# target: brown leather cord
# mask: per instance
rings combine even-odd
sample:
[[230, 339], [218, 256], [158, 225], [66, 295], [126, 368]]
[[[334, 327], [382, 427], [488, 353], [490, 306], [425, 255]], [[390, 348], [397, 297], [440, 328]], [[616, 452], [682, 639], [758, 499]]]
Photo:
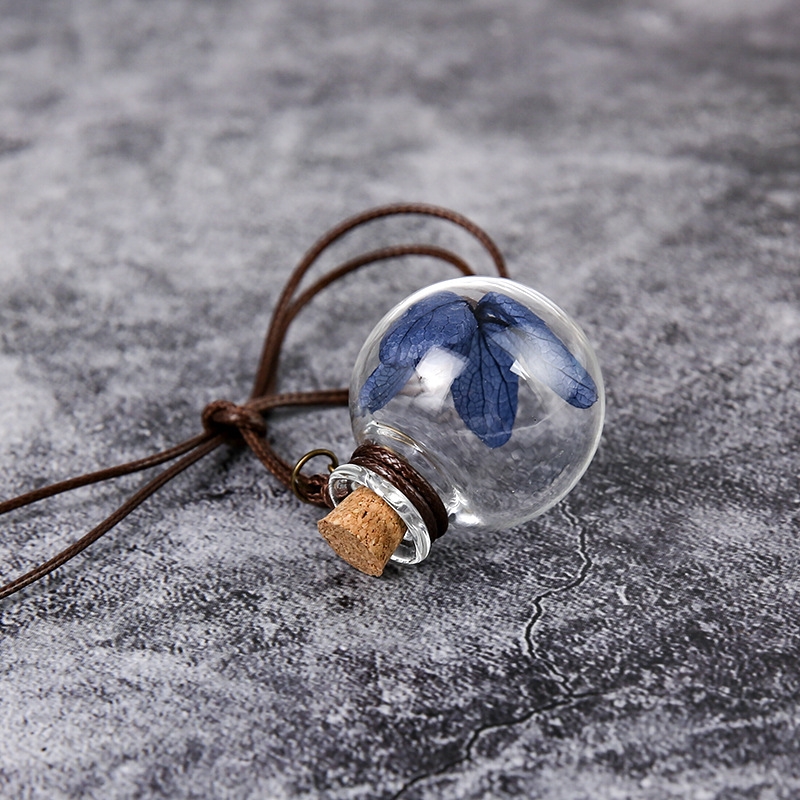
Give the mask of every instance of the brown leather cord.
[[222, 443], [221, 437], [214, 437], [197, 446], [186, 455], [141, 488], [102, 522], [78, 540], [52, 558], [25, 574], [0, 588], [0, 599], [14, 593], [45, 576], [77, 555], [114, 527], [153, 494], [188, 467], [214, 450]]
[[[346, 220], [328, 231], [307, 251], [290, 277], [277, 303], [273, 323], [265, 341], [251, 397], [268, 394], [272, 389], [277, 374], [276, 363], [279, 356], [280, 346], [291, 319], [282, 319], [289, 314], [290, 302], [302, 279], [323, 252], [335, 242], [354, 229], [379, 218], [396, 215], [420, 215], [440, 218], [453, 223], [467, 231], [481, 243], [491, 256], [498, 274], [502, 277], [508, 277], [505, 261], [499, 249], [489, 235], [469, 219], [456, 212], [432, 205], [417, 203], [402, 203], [373, 208]], [[469, 272], [464, 274], [475, 274], [468, 268]]]
[[366, 468], [382, 477], [402, 492], [419, 512], [430, 536], [431, 541], [438, 539], [446, 532], [448, 525], [448, 515], [442, 500], [430, 484], [404, 460], [389, 450], [378, 445], [367, 443], [358, 447], [351, 456], [350, 463]]
[[76, 489], [88, 485], [108, 480], [154, 467], [178, 457], [197, 447], [208, 439], [208, 435], [204, 433], [190, 439], [172, 448], [144, 458], [113, 467], [97, 471], [37, 489], [0, 503], [0, 515], [58, 494]]
[[[337, 389], [282, 393], [274, 393], [281, 348], [291, 324], [303, 308], [320, 292], [336, 280], [367, 265], [404, 256], [425, 256], [451, 264], [466, 276], [475, 274], [466, 262], [450, 250], [433, 245], [403, 244], [378, 249], [345, 261], [298, 294], [302, 279], [325, 250], [352, 230], [373, 220], [396, 215], [421, 215], [446, 220], [464, 229], [477, 239], [489, 253], [500, 277], [509, 277], [498, 247], [484, 231], [462, 215], [436, 206], [413, 203], [388, 205], [369, 210], [344, 221], [324, 235], [308, 250], [292, 273], [278, 301], [269, 326], [250, 398], [241, 405], [225, 400], [211, 402], [202, 412], [203, 432], [175, 446], [150, 456], [62, 481], [0, 502], [0, 515], [63, 492], [152, 468], [176, 459], [174, 463], [143, 486], [100, 524], [49, 560], [0, 588], [0, 600], [40, 579], [68, 561], [110, 530], [168, 482], [223, 444], [246, 443], [268, 470], [287, 487], [292, 485], [293, 465], [279, 456], [268, 442], [265, 416], [273, 409], [287, 407], [347, 405], [348, 389]], [[434, 538], [445, 531], [448, 519], [439, 498], [421, 477], [384, 457], [375, 471], [400, 480], [409, 498], [420, 511]], [[328, 475], [301, 475], [295, 477], [301, 498], [320, 506], [331, 506], [326, 492]], [[365, 456], [371, 464], [376, 454], [369, 450]]]

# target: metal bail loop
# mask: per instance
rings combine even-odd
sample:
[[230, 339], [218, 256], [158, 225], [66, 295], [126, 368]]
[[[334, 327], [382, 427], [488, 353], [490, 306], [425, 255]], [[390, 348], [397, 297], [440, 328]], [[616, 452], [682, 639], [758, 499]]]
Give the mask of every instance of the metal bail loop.
[[297, 462], [293, 468], [290, 480], [290, 486], [291, 490], [296, 497], [303, 502], [310, 502], [304, 493], [300, 485], [301, 471], [304, 466], [312, 459], [318, 457], [326, 457], [329, 461], [328, 472], [331, 473], [340, 465], [337, 457], [332, 451], [325, 449], [314, 449], [303, 455]]

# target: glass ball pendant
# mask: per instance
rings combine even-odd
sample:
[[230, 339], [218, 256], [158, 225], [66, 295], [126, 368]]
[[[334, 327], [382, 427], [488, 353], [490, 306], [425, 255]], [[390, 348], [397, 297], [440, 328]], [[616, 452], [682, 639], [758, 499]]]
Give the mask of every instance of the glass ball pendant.
[[[588, 467], [599, 443], [606, 406], [599, 363], [584, 333], [559, 307], [538, 292], [506, 278], [470, 277], [440, 282], [417, 292], [393, 308], [374, 328], [356, 360], [350, 387], [350, 410], [354, 435], [359, 445], [377, 445], [406, 462], [438, 494], [452, 529], [470, 531], [502, 530], [524, 523], [549, 509], [572, 489]], [[404, 490], [370, 467], [353, 462], [336, 468], [329, 479], [329, 495], [337, 506], [359, 487], [367, 487], [395, 512], [403, 524], [403, 538], [390, 557], [403, 563], [418, 563], [429, 554], [432, 530]]]

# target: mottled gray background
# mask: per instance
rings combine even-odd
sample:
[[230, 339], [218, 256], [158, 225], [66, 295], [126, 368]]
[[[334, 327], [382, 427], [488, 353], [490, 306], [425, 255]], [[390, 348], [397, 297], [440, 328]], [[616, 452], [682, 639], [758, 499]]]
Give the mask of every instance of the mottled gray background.
[[[246, 453], [218, 453], [184, 475], [88, 552], [45, 581], [0, 604], [0, 795], [4, 798], [666, 798], [775, 800], [800, 797], [800, 581], [798, 472], [800, 331], [800, 7], [795, 0], [462, 0], [208, 1], [0, 0], [0, 457], [3, 496], [86, 470], [147, 454], [196, 432], [205, 401], [246, 396], [268, 316], [282, 281], [304, 248], [331, 223], [370, 205], [409, 198], [453, 206], [483, 224], [503, 246], [515, 276], [549, 295], [580, 320], [596, 345], [608, 384], [608, 421], [599, 455], [571, 498], [538, 521], [492, 537], [446, 536], [423, 565], [368, 579], [337, 560], [315, 531], [316, 510], [298, 504]], [[374, 270], [322, 299], [290, 338], [281, 386], [340, 386], [369, 327], [396, 299], [447, 269], [419, 264]], [[2, 520], [0, 578], [10, 579], [89, 528], [141, 482], [134, 478], [64, 497]], [[270, 436], [291, 457], [314, 445], [350, 449], [348, 416], [338, 410], [275, 418]], [[447, 225], [384, 223], [340, 246], [337, 257], [412, 236], [452, 244], [488, 270], [485, 257]]]

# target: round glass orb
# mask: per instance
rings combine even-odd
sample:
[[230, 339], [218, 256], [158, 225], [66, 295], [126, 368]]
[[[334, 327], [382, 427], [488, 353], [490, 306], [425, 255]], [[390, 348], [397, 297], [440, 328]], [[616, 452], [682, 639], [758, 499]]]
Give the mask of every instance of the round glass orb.
[[600, 440], [605, 404], [602, 377], [595, 354], [584, 333], [558, 306], [538, 292], [505, 278], [468, 277], [437, 283], [413, 294], [390, 311], [374, 328], [356, 360], [350, 389], [352, 426], [357, 442], [384, 446], [404, 458], [432, 485], [443, 501], [454, 529], [501, 530], [523, 523], [549, 509], [572, 489], [590, 463]]

